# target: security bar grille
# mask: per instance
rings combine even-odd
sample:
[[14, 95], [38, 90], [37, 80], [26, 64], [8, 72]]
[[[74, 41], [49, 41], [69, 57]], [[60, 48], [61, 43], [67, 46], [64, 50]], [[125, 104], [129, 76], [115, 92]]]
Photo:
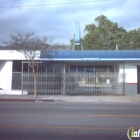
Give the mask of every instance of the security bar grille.
[[[121, 95], [125, 94], [125, 75], [123, 74], [119, 75], [119, 73], [94, 73], [88, 72], [90, 73], [85, 72], [71, 73], [66, 73], [58, 72], [60, 73], [52, 72], [50, 73], [37, 73], [37, 94], [40, 95], [90, 95], [97, 95], [95, 96], [102, 95]], [[29, 94], [33, 94], [34, 90], [34, 82], [33, 73], [23, 73], [22, 82], [22, 88], [23, 92], [27, 92]]]

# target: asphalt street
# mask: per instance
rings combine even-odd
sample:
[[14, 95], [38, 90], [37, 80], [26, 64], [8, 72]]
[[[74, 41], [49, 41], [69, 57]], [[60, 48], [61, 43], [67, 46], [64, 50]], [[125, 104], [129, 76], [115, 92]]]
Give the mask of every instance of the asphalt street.
[[4, 102], [0, 102], [0, 140], [94, 140], [110, 140], [108, 139], [115, 140], [128, 140], [127, 135], [127, 131], [130, 127], [134, 127], [140, 129], [140, 103], [77, 103], [55, 102], [6, 102], [2, 101]]

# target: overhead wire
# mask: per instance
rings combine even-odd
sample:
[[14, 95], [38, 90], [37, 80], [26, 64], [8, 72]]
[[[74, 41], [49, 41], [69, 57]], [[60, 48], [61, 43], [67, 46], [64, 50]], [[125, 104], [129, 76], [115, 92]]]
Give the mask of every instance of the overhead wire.
[[58, 5], [62, 5], [75, 4], [79, 4], [88, 3], [99, 2], [108, 1], [112, 1], [110, 0], [93, 0], [91, 1], [81, 1], [71, 2], [57, 3], [53, 3], [43, 4], [29, 5], [21, 5], [13, 6], [15, 5], [9, 6], [0, 6], [1, 10], [3, 8], [25, 8], [28, 7], [26, 8], [31, 7], [35, 7], [48, 6]]

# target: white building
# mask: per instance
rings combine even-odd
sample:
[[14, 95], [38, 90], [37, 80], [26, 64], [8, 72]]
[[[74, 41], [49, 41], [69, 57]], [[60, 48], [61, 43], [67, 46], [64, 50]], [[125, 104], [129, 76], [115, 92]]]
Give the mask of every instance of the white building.
[[[106, 89], [109, 93], [115, 90], [110, 90], [113, 85], [117, 84], [116, 89], [113, 93], [117, 94], [117, 92], [124, 95], [135, 95], [140, 94], [140, 50], [112, 51], [73, 51], [69, 51], [63, 50], [65, 51], [58, 51], [58, 53], [54, 54], [53, 58], [48, 59], [45, 53], [46, 52], [42, 52], [39, 59], [36, 59], [37, 63], [37, 72], [45, 72], [49, 74], [49, 70], [55, 72], [61, 72], [61, 81], [59, 77], [60, 84], [56, 79], [59, 79], [55, 77], [55, 84], [57, 83], [61, 87], [56, 89], [50, 85], [48, 90], [48, 88], [43, 89], [45, 85], [43, 81], [39, 81], [40, 89], [41, 90], [37, 93], [44, 92], [43, 94], [56, 94], [55, 90], [56, 91], [61, 91], [57, 94], [66, 94], [76, 95], [79, 91], [78, 95], [82, 95], [82, 91], [79, 89], [85, 90], [84, 94], [91, 95], [96, 95], [91, 93], [95, 92], [98, 96], [99, 90], [103, 93], [99, 95], [105, 94], [102, 92]], [[0, 88], [4, 89], [0, 91], [1, 94], [20, 94], [29, 93], [29, 89], [24, 90], [24, 80], [23, 73], [26, 72], [30, 73], [31, 71], [25, 58], [22, 54], [16, 51], [10, 50], [0, 50]], [[79, 73], [83, 76], [77, 83], [80, 88], [76, 87], [74, 92], [70, 89], [71, 93], [67, 91], [70, 86], [70, 81], [68, 84], [67, 79], [70, 73], [74, 74], [79, 74]], [[117, 82], [110, 81], [111, 78], [109, 77], [102, 81], [99, 81], [99, 77], [95, 77], [99, 71], [102, 75], [102, 73], [109, 73], [110, 75], [113, 73], [118, 73], [117, 78]], [[92, 80], [94, 79], [96, 80], [89, 83], [89, 79], [85, 78], [84, 73], [90, 73], [91, 77], [93, 76]], [[46, 86], [49, 85], [50, 80], [46, 80]], [[26, 80], [26, 88], [30, 82]], [[117, 86], [121, 85], [122, 84], [121, 89], [117, 89]], [[44, 70], [44, 65], [46, 65], [47, 70]], [[14, 76], [19, 74], [19, 76], [15, 78]], [[50, 64], [53, 64], [53, 67], [50, 66]], [[85, 91], [90, 91], [90, 94], [89, 93]], [[79, 78], [76, 78], [75, 82]], [[49, 91], [53, 89], [53, 92]], [[54, 80], [52, 84], [54, 85]], [[121, 92], [118, 91], [121, 90]], [[106, 87], [111, 87], [109, 88]]]

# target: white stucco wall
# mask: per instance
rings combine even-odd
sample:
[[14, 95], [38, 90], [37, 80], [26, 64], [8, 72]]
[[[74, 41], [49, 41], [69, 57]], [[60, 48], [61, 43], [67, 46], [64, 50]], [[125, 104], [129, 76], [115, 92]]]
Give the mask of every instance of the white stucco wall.
[[0, 50], [0, 60], [25, 60], [24, 54], [23, 56], [20, 52], [19, 52], [12, 50]]
[[140, 63], [136, 62], [138, 63], [134, 62], [125, 62], [123, 67], [123, 63], [120, 63], [119, 66], [119, 82], [122, 82], [122, 78], [121, 78], [123, 74], [124, 72], [125, 74], [125, 78], [126, 76], [125, 81], [127, 83], [137, 83], [138, 79], [137, 81], [137, 65], [140, 65]]
[[[26, 60], [24, 56], [24, 55], [17, 51], [13, 50], [0, 50], [0, 60]], [[38, 60], [39, 58], [40, 57], [36, 57], [35, 60]], [[40, 51], [37, 52], [39, 56], [40, 52]]]
[[11, 60], [5, 61], [7, 60], [1, 60], [0, 63], [0, 88], [4, 89], [5, 90], [11, 90], [12, 82], [12, 71], [13, 61], [12, 60], [10, 61]]
[[137, 83], [137, 68], [138, 62], [137, 64], [135, 63], [125, 63], [125, 72], [127, 76], [126, 83]]
[[[24, 55], [21, 54], [21, 53], [14, 50], [0, 50], [0, 88], [4, 89], [5, 90], [0, 90], [0, 94], [9, 94], [20, 95], [22, 94], [21, 90], [12, 90], [12, 74], [13, 60], [26, 60], [24, 56]], [[38, 60], [39, 58], [40, 57], [36, 57], [35, 60]], [[40, 51], [36, 52], [38, 53], [39, 56]]]

